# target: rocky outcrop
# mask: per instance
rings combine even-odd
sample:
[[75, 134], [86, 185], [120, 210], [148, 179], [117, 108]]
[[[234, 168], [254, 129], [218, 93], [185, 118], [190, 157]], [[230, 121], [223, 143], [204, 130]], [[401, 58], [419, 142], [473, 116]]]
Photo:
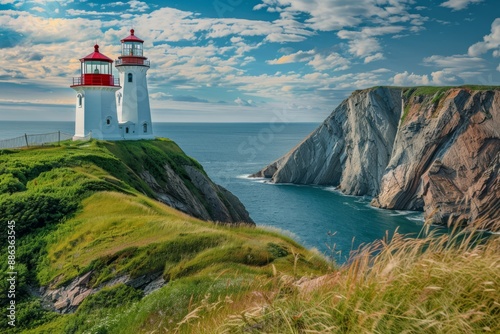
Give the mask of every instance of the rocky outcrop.
[[[239, 223], [254, 224], [247, 211], [244, 206], [237, 197], [224, 188], [214, 183], [203, 173], [195, 167], [187, 165], [182, 166], [186, 174], [189, 178], [189, 184], [179, 176], [168, 163], [163, 165], [164, 170], [167, 181], [163, 183], [157, 180], [149, 171], [145, 170], [140, 174], [142, 178], [150, 187], [155, 193], [158, 200], [181, 211], [198, 218], [205, 220], [226, 223]], [[190, 190], [188, 184], [192, 186]]]
[[380, 180], [389, 161], [401, 111], [401, 90], [380, 87], [365, 91], [355, 91], [350, 98], [341, 103], [319, 128], [312, 133], [301, 143], [286, 155], [252, 176], [272, 178], [272, 182], [279, 183], [286, 183], [339, 186], [344, 193], [356, 195], [376, 195], [380, 187]]
[[38, 295], [42, 300], [46, 309], [50, 309], [59, 313], [66, 314], [75, 312], [81, 303], [89, 296], [98, 292], [104, 288], [113, 287], [119, 284], [124, 284], [142, 291], [147, 295], [161, 288], [167, 283], [163, 278], [161, 272], [144, 275], [133, 279], [128, 275], [119, 276], [108, 282], [96, 287], [92, 287], [90, 283], [93, 273], [91, 271], [72, 280], [68, 285], [58, 288], [51, 289], [41, 288]]
[[372, 205], [386, 209], [423, 210], [427, 221], [444, 224], [474, 224], [483, 228], [495, 230], [500, 229], [500, 190], [499, 186], [500, 136], [500, 90], [462, 87], [452, 88], [408, 89], [379, 87], [355, 92], [338, 107], [334, 111], [317, 130], [286, 155], [253, 176], [271, 178], [272, 182], [338, 186], [342, 192], [352, 195], [375, 195]]
[[391, 160], [382, 181], [379, 195], [372, 204], [381, 208], [398, 209], [424, 210], [427, 221], [436, 223], [459, 224], [466, 224], [473, 221], [482, 228], [491, 228], [495, 225], [500, 225], [500, 190], [498, 177], [500, 154], [500, 91], [474, 91], [467, 89], [457, 88], [439, 92], [433, 95], [413, 95], [407, 92], [405, 121], [401, 124], [396, 138]]

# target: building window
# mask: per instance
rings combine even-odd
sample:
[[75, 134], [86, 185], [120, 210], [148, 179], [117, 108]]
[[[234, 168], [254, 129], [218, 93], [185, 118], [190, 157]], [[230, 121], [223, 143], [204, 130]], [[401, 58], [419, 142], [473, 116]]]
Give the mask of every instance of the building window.
[[77, 95], [78, 103], [78, 107], [80, 107], [81, 109], [83, 102], [83, 96], [80, 94]]
[[125, 129], [125, 133], [128, 134], [129, 132], [129, 127], [126, 127]]
[[128, 73], [128, 82], [133, 82], [133, 74], [132, 73]]
[[146, 133], [148, 132], [148, 125], [149, 124], [145, 123], [143, 125], [143, 132]]
[[107, 126], [111, 125], [111, 117], [107, 117], [106, 121], [106, 125], [109, 125]]

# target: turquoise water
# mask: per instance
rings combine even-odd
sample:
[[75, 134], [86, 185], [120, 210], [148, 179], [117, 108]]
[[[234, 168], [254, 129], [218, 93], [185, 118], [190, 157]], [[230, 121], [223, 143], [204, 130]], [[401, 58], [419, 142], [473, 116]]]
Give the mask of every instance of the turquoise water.
[[[369, 206], [370, 199], [343, 195], [330, 188], [289, 185], [278, 185], [270, 184], [261, 179], [248, 179], [248, 175], [255, 172], [286, 153], [319, 125], [310, 123], [270, 124], [266, 123], [239, 123], [235, 124], [221, 123], [160, 123], [155, 125], [155, 135], [170, 138], [176, 141], [186, 153], [199, 161], [213, 180], [233, 192], [245, 205], [251, 216], [258, 225], [265, 225], [288, 231], [297, 240], [308, 247], [318, 249], [329, 256], [334, 255], [338, 262], [344, 262], [350, 251], [362, 244], [384, 237], [387, 231], [390, 235], [397, 229], [401, 233], [417, 236], [423, 225], [423, 213], [380, 210]], [[26, 133], [30, 134], [57, 131], [62, 131], [72, 133], [74, 125], [68, 122], [55, 123], [43, 122], [0, 122], [0, 139], [15, 137]]]

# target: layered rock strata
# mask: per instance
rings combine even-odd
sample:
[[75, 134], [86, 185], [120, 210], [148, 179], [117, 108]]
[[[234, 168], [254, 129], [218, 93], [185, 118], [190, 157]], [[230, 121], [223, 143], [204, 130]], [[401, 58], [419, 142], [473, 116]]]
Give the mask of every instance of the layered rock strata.
[[379, 87], [355, 92], [338, 106], [320, 127], [287, 154], [253, 176], [271, 178], [272, 182], [337, 186], [345, 194], [374, 196], [372, 205], [387, 209], [410, 210], [423, 210], [427, 221], [442, 224], [474, 224], [482, 228], [500, 230], [500, 188], [499, 184], [500, 154], [500, 90], [496, 88], [467, 87], [447, 88], [397, 88]]

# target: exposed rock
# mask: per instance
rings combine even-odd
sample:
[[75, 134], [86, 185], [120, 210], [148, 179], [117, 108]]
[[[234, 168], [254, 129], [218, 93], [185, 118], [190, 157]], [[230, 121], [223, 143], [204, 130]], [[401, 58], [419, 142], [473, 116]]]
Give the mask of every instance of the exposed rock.
[[378, 196], [371, 203], [375, 206], [388, 209], [413, 210], [425, 210], [426, 221], [444, 224], [469, 224], [473, 222], [483, 228], [500, 229], [500, 190], [499, 186], [500, 152], [500, 93], [499, 89], [478, 91], [462, 88], [443, 89], [431, 94], [418, 93], [415, 89], [387, 88], [373, 88], [362, 91], [356, 91], [338, 107], [334, 111], [317, 130], [286, 155], [253, 176], [272, 178], [271, 182], [338, 186], [345, 194]]
[[125, 282], [125, 284], [132, 287], [136, 289], [143, 289], [147, 286], [152, 282], [156, 280], [163, 275], [160, 271], [159, 273], [152, 273], [145, 275], [143, 275], [139, 277], [129, 281]]
[[76, 309], [86, 297], [95, 292], [95, 289], [91, 289], [88, 285], [92, 272], [89, 272], [76, 278], [66, 286], [58, 289], [53, 290], [47, 289], [42, 295], [45, 305], [49, 305], [55, 310], [61, 313], [69, 313], [75, 311]]
[[159, 289], [165, 285], [166, 283], [165, 279], [164, 279], [161, 274], [158, 278], [152, 281], [148, 284], [145, 286], [143, 290], [145, 295], [147, 295]]
[[125, 284], [137, 289], [143, 290], [146, 295], [157, 290], [164, 286], [168, 282], [163, 279], [161, 272], [152, 273], [131, 279], [129, 275], [122, 275], [97, 287], [91, 287], [89, 284], [90, 279], [92, 278], [93, 272], [91, 271], [82, 276], [75, 278], [66, 286], [56, 289], [44, 289], [39, 292], [45, 307], [63, 314], [71, 313], [75, 312], [81, 303], [89, 296], [96, 293], [102, 289], [115, 286], [119, 284]]
[[473, 222], [483, 228], [491, 228], [495, 225], [499, 226], [500, 214], [500, 190], [498, 178], [500, 147], [500, 91], [473, 91], [457, 88], [446, 91], [439, 101], [434, 101], [435, 97], [431, 95], [410, 99], [407, 103], [408, 113], [404, 122], [400, 127], [397, 135], [391, 160], [383, 177], [379, 197], [372, 203], [382, 208], [399, 209], [424, 210], [427, 222], [447, 224], [466, 224]]
[[373, 196], [378, 193], [380, 180], [389, 160], [401, 113], [401, 90], [380, 87], [368, 90], [354, 92], [349, 99], [345, 100], [324, 122], [321, 126], [312, 133], [305, 140], [283, 157], [252, 176], [272, 178], [272, 182], [279, 183], [286, 183], [339, 186], [344, 193], [355, 195], [369, 195]]
[[191, 166], [182, 166], [196, 190], [190, 189], [178, 174], [168, 164], [164, 164], [164, 168], [168, 182], [162, 186], [149, 171], [145, 170], [141, 174], [142, 179], [148, 184], [155, 193], [158, 200], [177, 209], [200, 219], [225, 223], [237, 223], [254, 224], [247, 211], [239, 199], [227, 190], [222, 187], [215, 184], [203, 173], [199, 170]]

